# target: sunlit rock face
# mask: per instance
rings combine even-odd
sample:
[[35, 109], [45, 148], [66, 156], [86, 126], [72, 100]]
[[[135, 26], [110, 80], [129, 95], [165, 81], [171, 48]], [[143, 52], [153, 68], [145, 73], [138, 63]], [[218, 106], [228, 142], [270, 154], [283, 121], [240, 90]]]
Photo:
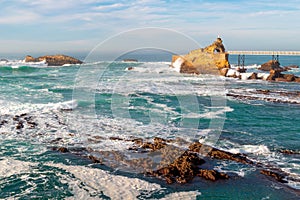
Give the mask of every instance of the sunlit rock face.
[[207, 47], [194, 50], [185, 55], [179, 56], [181, 55], [174, 55], [172, 58], [172, 62], [171, 66], [177, 69], [181, 73], [203, 74], [207, 74], [224, 75], [224, 68], [230, 68], [230, 65], [228, 61], [228, 53], [225, 52], [225, 48], [222, 42], [222, 38], [217, 38], [215, 42]]

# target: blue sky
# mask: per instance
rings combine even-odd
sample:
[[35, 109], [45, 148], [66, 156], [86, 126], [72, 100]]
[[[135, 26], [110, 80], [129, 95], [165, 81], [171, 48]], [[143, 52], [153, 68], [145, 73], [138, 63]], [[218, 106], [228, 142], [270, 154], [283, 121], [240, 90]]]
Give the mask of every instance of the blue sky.
[[6, 0], [0, 0], [0, 53], [15, 53], [34, 54], [40, 52], [53, 53], [76, 52], [88, 52], [97, 44], [112, 36], [121, 32], [136, 28], [151, 27], [157, 27], [173, 29], [191, 37], [203, 46], [209, 45], [220, 34], [228, 50], [300, 50], [300, 24], [299, 20], [300, 12], [300, 0], [273, 1], [269, 0], [247, 1], [241, 0], [216, 1], [210, 0], [187, 1], [163, 0], [128, 0], [124, 1], [104, 0]]

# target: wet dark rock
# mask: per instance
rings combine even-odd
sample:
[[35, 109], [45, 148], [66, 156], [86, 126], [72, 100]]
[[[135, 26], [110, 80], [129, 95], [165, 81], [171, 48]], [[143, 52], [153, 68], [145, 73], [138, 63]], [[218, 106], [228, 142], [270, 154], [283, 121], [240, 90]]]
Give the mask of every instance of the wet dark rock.
[[168, 184], [174, 183], [175, 182], [183, 184], [191, 181], [194, 177], [198, 175], [200, 170], [198, 166], [204, 164], [205, 162], [203, 159], [199, 158], [197, 154], [192, 152], [186, 151], [182, 154], [182, 155], [173, 162], [167, 166], [162, 168], [155, 171], [148, 172], [147, 174], [150, 175], [164, 178]]
[[63, 139], [64, 138], [58, 137], [60, 138], [57, 138], [53, 140], [50, 141], [51, 144], [57, 143]]
[[284, 69], [280, 67], [280, 63], [276, 60], [271, 60], [267, 62], [263, 64], [262, 64], [260, 68], [258, 68], [259, 70], [266, 71], [274, 70], [281, 71], [281, 72], [285, 70]]
[[17, 128], [18, 130], [24, 128], [24, 125], [22, 121], [19, 121], [16, 126], [16, 130]]
[[274, 178], [278, 181], [282, 183], [287, 183], [287, 181], [283, 179], [286, 177], [276, 172], [271, 171], [267, 170], [261, 170], [261, 174], [263, 174], [267, 176], [273, 177]]
[[0, 123], [0, 129], [3, 125], [8, 124], [8, 121], [6, 120], [1, 120]]
[[252, 75], [247, 79], [255, 79], [253, 80], [258, 79], [257, 73], [252, 73]]
[[24, 118], [24, 120], [28, 123], [26, 124], [30, 127], [28, 128], [35, 128], [39, 125], [35, 122], [34, 122], [31, 116], [27, 117]]
[[117, 137], [111, 137], [108, 139], [113, 140], [119, 140], [120, 141], [124, 139]]
[[202, 177], [208, 180], [215, 181], [221, 179], [227, 179], [230, 177], [227, 174], [223, 173], [221, 173], [215, 170], [201, 169], [200, 169], [197, 175], [197, 176]]
[[163, 148], [166, 147], [168, 141], [164, 139], [156, 137], [154, 139], [154, 143], [149, 142], [143, 143], [143, 146], [142, 144], [141, 148], [150, 149], [153, 151], [155, 151]]
[[270, 93], [272, 91], [268, 90], [256, 90], [258, 94], [265, 94], [265, 95]]
[[101, 159], [91, 155], [90, 155], [87, 157], [91, 160], [92, 160], [93, 163], [103, 164], [103, 161]]
[[138, 145], [142, 145], [143, 143], [143, 139], [139, 138], [134, 139], [130, 140], [131, 141]]
[[238, 67], [237, 70], [237, 71], [241, 73], [244, 73], [248, 70], [246, 68], [242, 67], [243, 68]]
[[214, 158], [224, 160], [230, 160], [241, 163], [246, 164], [253, 164], [253, 162], [248, 159], [244, 156], [240, 154], [235, 154], [221, 150], [205, 145], [202, 144], [198, 142], [195, 142], [189, 146], [189, 150], [195, 152], [199, 153], [202, 155], [207, 155]]
[[269, 81], [273, 81], [277, 78], [283, 78], [283, 73], [282, 75], [280, 70], [270, 70], [270, 74], [268, 78], [266, 79]]
[[68, 149], [64, 147], [60, 147], [59, 149], [58, 147], [58, 151], [64, 153], [66, 153], [70, 151]]
[[300, 154], [300, 151], [298, 151], [283, 149], [285, 150], [279, 150], [280, 153], [292, 155], [295, 154]]
[[295, 81], [296, 76], [293, 74], [285, 74], [284, 73], [283, 78], [287, 80], [286, 81], [290, 82]]
[[[133, 147], [129, 147], [130, 150], [140, 150], [133, 153], [146, 153], [157, 156], [160, 156], [161, 160], [159, 164], [153, 161], [151, 157], [146, 157], [134, 159], [127, 159], [123, 152], [119, 151], [97, 151], [96, 153], [99, 154], [100, 158], [90, 154], [95, 153], [93, 149], [81, 147], [56, 147], [52, 149], [64, 153], [69, 152], [89, 159], [95, 163], [104, 164], [104, 158], [105, 160], [105, 165], [109, 164], [111, 168], [119, 167], [118, 163], [122, 163], [133, 169], [139, 169], [147, 175], [163, 179], [169, 184], [176, 183], [185, 184], [191, 182], [196, 177], [200, 177], [212, 181], [216, 181], [222, 179], [227, 179], [230, 177], [226, 174], [212, 169], [206, 169], [210, 164], [204, 165], [206, 161], [208, 162], [213, 159], [228, 160], [253, 166], [260, 170], [261, 174], [269, 176], [282, 183], [286, 183], [286, 178], [293, 180], [289, 175], [273, 166], [257, 162], [253, 162], [247, 158], [245, 154], [235, 154], [228, 152], [197, 142], [190, 144], [188, 150], [183, 150], [183, 149], [170, 144], [179, 141], [185, 144], [189, 144], [186, 141], [182, 142], [183, 139], [168, 140], [157, 137], [153, 139], [153, 142], [144, 142], [142, 138], [124, 139], [116, 137], [112, 137], [108, 139], [117, 140], [130, 141], [134, 143]], [[294, 152], [290, 150], [282, 150], [282, 153], [292, 154]], [[273, 92], [268, 90], [260, 90], [261, 93], [268, 93]], [[106, 159], [107, 158], [114, 161], [108, 163]], [[205, 161], [202, 156], [209, 156]], [[145, 151], [140, 151], [144, 149]], [[147, 151], [149, 149], [152, 151]]]

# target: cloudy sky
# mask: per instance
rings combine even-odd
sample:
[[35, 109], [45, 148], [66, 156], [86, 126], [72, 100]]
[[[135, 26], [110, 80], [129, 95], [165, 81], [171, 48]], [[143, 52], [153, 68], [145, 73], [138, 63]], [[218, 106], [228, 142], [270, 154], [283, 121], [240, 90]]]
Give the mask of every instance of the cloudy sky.
[[192, 1], [182, 0], [178, 1], [172, 0], [122, 0], [118, 1], [112, 0], [14, 0], [0, 0], [0, 53], [17, 53], [32, 54], [40, 52], [58, 53], [77, 52], [88, 52], [97, 44], [114, 35], [131, 29], [149, 27], [167, 28], [180, 32], [194, 39], [201, 45], [206, 46], [220, 34], [228, 50], [300, 50], [300, 24], [299, 20], [300, 12], [300, 0], [294, 0], [252, 0], [197, 0]]

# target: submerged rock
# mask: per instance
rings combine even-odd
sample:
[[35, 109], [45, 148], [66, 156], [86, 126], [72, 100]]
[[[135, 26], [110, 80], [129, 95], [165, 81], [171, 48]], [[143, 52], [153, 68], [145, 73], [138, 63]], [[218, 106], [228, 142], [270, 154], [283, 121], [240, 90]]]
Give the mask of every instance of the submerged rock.
[[282, 183], [286, 183], [289, 181], [284, 180], [285, 176], [275, 172], [267, 170], [261, 170], [261, 174], [263, 174], [267, 176], [273, 177], [274, 178], [278, 181]]
[[62, 66], [68, 64], [82, 64], [83, 62], [75, 58], [69, 56], [63, 55], [49, 55], [43, 56], [36, 58], [33, 57], [29, 55], [25, 57], [25, 62], [39, 62], [44, 61], [50, 66]]

